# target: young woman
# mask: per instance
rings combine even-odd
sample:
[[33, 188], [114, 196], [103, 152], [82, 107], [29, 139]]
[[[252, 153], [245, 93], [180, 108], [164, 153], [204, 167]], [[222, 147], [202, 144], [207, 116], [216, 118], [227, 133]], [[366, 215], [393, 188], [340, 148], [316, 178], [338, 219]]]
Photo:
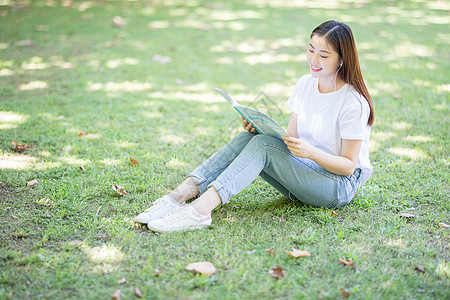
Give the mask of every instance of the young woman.
[[[243, 120], [243, 125], [246, 131], [238, 135], [220, 150], [189, 174], [186, 180], [170, 193], [154, 201], [151, 207], [136, 217], [135, 222], [146, 224], [153, 231], [162, 232], [202, 228], [211, 224], [211, 211], [219, 205], [227, 202], [260, 176], [289, 199], [300, 201], [306, 205], [331, 208], [343, 206], [349, 203], [355, 195], [358, 186], [364, 184], [371, 175], [372, 169], [369, 159], [369, 144], [370, 130], [374, 117], [372, 101], [363, 79], [359, 64], [357, 52], [352, 32], [348, 25], [334, 21], [328, 21], [315, 28], [311, 35], [307, 56], [311, 72], [299, 79], [293, 93], [286, 103], [291, 112], [287, 131], [289, 135], [280, 140], [272, 137], [257, 134], [252, 125]], [[185, 201], [198, 196], [196, 200], [187, 205]]]

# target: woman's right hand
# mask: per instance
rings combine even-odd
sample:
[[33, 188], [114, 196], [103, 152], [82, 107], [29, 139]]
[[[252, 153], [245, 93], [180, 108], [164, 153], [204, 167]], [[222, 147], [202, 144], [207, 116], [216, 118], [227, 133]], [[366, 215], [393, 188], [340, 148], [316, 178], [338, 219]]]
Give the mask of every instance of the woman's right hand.
[[258, 134], [258, 132], [252, 125], [252, 123], [250, 123], [241, 116], [243, 126], [245, 130], [249, 132], [254, 134]]

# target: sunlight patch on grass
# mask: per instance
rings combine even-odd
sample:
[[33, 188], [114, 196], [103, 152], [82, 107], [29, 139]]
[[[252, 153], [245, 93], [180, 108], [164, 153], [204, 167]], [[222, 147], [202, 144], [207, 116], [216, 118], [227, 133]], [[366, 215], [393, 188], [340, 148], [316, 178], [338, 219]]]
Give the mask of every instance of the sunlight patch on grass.
[[37, 159], [33, 157], [17, 154], [10, 154], [6, 153], [2, 155], [0, 155], [0, 169], [21, 170], [27, 169], [28, 168], [37, 161]]
[[48, 63], [44, 62], [42, 57], [33, 57], [29, 59], [29, 60], [22, 63], [22, 69], [27, 70], [40, 70], [48, 68]]
[[440, 276], [446, 277], [450, 277], [450, 268], [449, 263], [445, 262], [440, 262], [437, 267], [436, 269], [436, 273]]
[[186, 143], [186, 139], [182, 137], [174, 135], [164, 135], [162, 138], [163, 141], [167, 143], [178, 145], [184, 144]]
[[399, 130], [407, 130], [412, 128], [414, 126], [410, 123], [406, 122], [394, 122], [392, 125], [393, 128]]
[[391, 238], [385, 242], [385, 245], [391, 247], [395, 247], [406, 248], [407, 244], [403, 239], [393, 239]]
[[111, 69], [119, 67], [123, 65], [137, 65], [139, 64], [139, 60], [132, 58], [123, 58], [125, 59], [120, 59], [110, 60], [106, 62], [106, 66]]
[[19, 90], [24, 91], [34, 90], [39, 89], [43, 89], [48, 88], [48, 83], [44, 81], [31, 81], [31, 82], [24, 84], [20, 84], [19, 86]]
[[152, 89], [153, 87], [152, 83], [134, 81], [130, 82], [126, 81], [124, 82], [116, 82], [98, 83], [88, 82], [87, 91], [97, 91], [101, 90], [109, 92], [138, 92]]
[[393, 51], [398, 58], [413, 57], [429, 57], [435, 55], [434, 49], [430, 47], [425, 45], [415, 44], [408, 41], [406, 41], [399, 44], [394, 47]]
[[59, 159], [66, 164], [76, 166], [81, 166], [86, 165], [91, 163], [91, 161], [87, 159], [84, 159], [78, 158], [75, 156], [66, 156]]
[[406, 148], [400, 147], [393, 147], [395, 148], [390, 148], [389, 147], [388, 152], [399, 156], [406, 156], [414, 160], [421, 159], [429, 159], [429, 156], [422, 151], [420, 150]]
[[107, 166], [116, 166], [121, 164], [123, 162], [120, 160], [109, 158], [105, 158], [107, 159], [100, 160], [100, 163], [102, 163]]
[[450, 93], [450, 84], [444, 84], [436, 86], [436, 90], [437, 94], [441, 94]]
[[407, 136], [405, 139], [405, 140], [413, 142], [430, 142], [435, 140], [434, 138], [426, 136]]
[[214, 103], [221, 102], [223, 101], [218, 94], [217, 97], [213, 97], [212, 98], [211, 93], [189, 93], [178, 91], [180, 92], [161, 92], [157, 91], [159, 92], [153, 92], [148, 94], [149, 99], [158, 99], [175, 100], [173, 101], [180, 100], [191, 101], [207, 103]]
[[10, 129], [15, 128], [20, 124], [24, 123], [28, 118], [29, 117], [28, 115], [24, 115], [13, 112], [5, 111], [0, 111], [0, 129]]
[[96, 247], [90, 247], [86, 245], [82, 245], [81, 249], [93, 262], [108, 263], [117, 263], [123, 260], [124, 254], [116, 247], [112, 245], [104, 245]]
[[6, 69], [1, 69], [0, 72], [0, 77], [3, 76], [11, 76], [15, 74], [15, 72], [11, 70], [4, 68]]
[[126, 141], [115, 141], [114, 144], [114, 146], [121, 148], [132, 148], [138, 146], [137, 144], [132, 142]]
[[181, 161], [177, 158], [172, 158], [171, 160], [166, 163], [166, 166], [170, 168], [180, 169], [181, 168], [186, 168], [188, 166], [185, 162]]
[[250, 65], [263, 64], [267, 64], [283, 62], [297, 62], [306, 61], [303, 54], [296, 55], [288, 54], [281, 54], [275, 55], [271, 54], [263, 53], [264, 54], [254, 55], [245, 56], [244, 61]]

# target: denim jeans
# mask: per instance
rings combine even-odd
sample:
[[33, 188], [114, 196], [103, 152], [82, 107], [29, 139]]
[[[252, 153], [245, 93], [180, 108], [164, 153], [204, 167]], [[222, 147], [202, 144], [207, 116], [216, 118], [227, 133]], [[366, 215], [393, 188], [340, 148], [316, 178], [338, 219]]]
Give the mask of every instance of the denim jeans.
[[331, 208], [343, 206], [349, 203], [355, 195], [359, 185], [360, 169], [356, 169], [352, 175], [348, 176], [337, 175], [326, 170], [312, 160], [294, 156], [289, 151], [283, 141], [275, 138], [263, 135], [257, 135], [247, 132], [242, 132], [188, 175], [195, 181], [201, 194], [211, 187], [215, 188], [224, 204], [254, 181], [258, 175], [274, 187], [286, 197], [292, 200], [298, 200], [307, 205]]

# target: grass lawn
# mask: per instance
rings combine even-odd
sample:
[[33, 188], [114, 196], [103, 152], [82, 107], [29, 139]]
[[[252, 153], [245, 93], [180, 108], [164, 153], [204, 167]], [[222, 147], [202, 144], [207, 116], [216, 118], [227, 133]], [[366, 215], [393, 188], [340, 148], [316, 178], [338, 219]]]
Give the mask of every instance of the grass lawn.
[[[450, 299], [450, 228], [441, 227], [450, 223], [449, 151], [450, 5], [445, 1], [343, 1], [309, 1], [241, 0], [209, 2], [200, 0], [144, 1], [26, 1], [0, 0], [0, 299], [108, 299], [119, 289], [122, 299], [134, 299], [137, 287], [146, 299], [304, 299]], [[371, 152], [374, 174], [350, 205], [334, 210], [311, 208], [287, 200], [260, 178], [229, 203], [213, 211], [213, 227], [199, 231], [155, 234], [132, 223], [132, 219], [158, 197], [176, 187], [191, 170], [226, 143], [240, 129], [237, 115], [213, 88], [224, 88], [240, 102], [264, 108], [286, 127], [289, 116], [285, 103], [300, 76], [309, 72], [305, 56], [311, 30], [327, 19], [343, 20], [353, 28], [366, 83], [373, 97], [376, 118], [372, 129]], [[195, 275], [185, 267], [199, 261], [210, 261], [217, 269], [213, 276]], [[277, 265], [284, 269], [285, 278], [275, 279], [267, 273]], [[310, 252], [311, 256], [295, 258], [285, 253], [293, 248]], [[13, 151], [11, 141], [32, 146], [24, 152]], [[112, 183], [123, 187], [129, 196], [118, 196], [112, 188]], [[353, 261], [354, 267], [339, 263], [340, 258]], [[130, 158], [136, 159], [140, 165], [131, 164]], [[25, 186], [34, 179], [38, 184]]]

